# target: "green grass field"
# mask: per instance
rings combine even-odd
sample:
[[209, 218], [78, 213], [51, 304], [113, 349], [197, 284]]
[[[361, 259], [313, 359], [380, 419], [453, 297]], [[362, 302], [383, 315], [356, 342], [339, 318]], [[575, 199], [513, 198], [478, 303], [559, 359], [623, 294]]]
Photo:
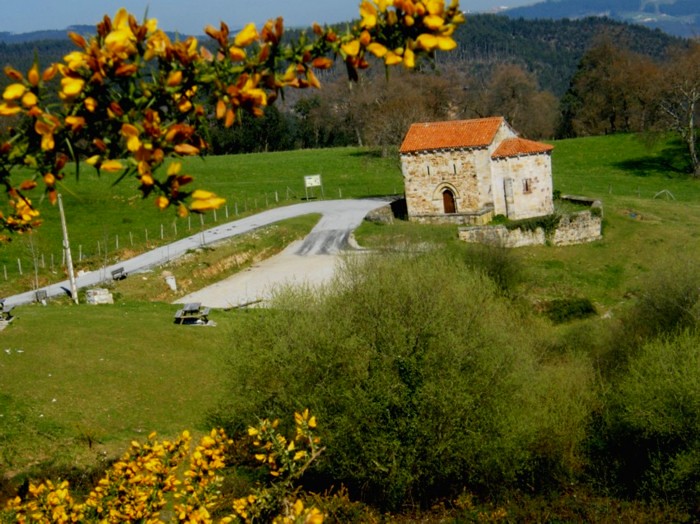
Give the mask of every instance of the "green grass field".
[[[183, 172], [195, 175], [195, 186], [213, 191], [227, 199], [227, 206], [217, 212], [178, 219], [172, 210], [158, 211], [151, 200], [141, 200], [135, 180], [124, 180], [114, 187], [115, 176], [107, 174], [97, 177], [90, 166], [82, 166], [79, 180], [68, 176], [60, 187], [66, 212], [72, 255], [77, 270], [91, 270], [132, 256], [149, 248], [179, 239], [226, 220], [230, 220], [275, 206], [297, 203], [306, 197], [303, 176], [311, 174], [322, 174], [323, 194], [319, 188], [310, 189], [309, 198], [351, 198], [399, 193], [403, 189], [397, 157], [383, 158], [373, 150], [350, 148], [330, 150], [311, 150], [223, 157], [191, 158], [184, 162]], [[38, 204], [45, 223], [33, 234], [14, 237], [11, 243], [0, 248], [0, 297], [29, 290], [66, 278], [61, 268], [62, 256], [62, 235], [57, 207], [43, 201]]]
[[[155, 274], [128, 279], [115, 285], [116, 305], [96, 307], [63, 303], [16, 308], [16, 319], [0, 336], [0, 472], [7, 476], [50, 464], [88, 464], [102, 453], [116, 454], [132, 439], [145, 436], [152, 430], [171, 436], [183, 429], [205, 430], [207, 412], [220, 402], [221, 384], [226, 380], [223, 361], [234, 356], [228, 329], [243, 312], [215, 312], [211, 317], [219, 324], [213, 328], [192, 328], [172, 325], [173, 297], [163, 292], [164, 285]], [[632, 135], [556, 141], [553, 159], [555, 189], [602, 199], [605, 208], [604, 240], [591, 244], [560, 248], [547, 247], [518, 249], [528, 277], [520, 293], [534, 301], [563, 297], [584, 297], [592, 299], [600, 315], [622, 308], [645, 276], [662, 269], [665, 262], [675, 257], [699, 258], [700, 183], [678, 172], [679, 155], [668, 142], [651, 147]], [[186, 169], [196, 175], [198, 185], [227, 197], [231, 216], [235, 205], [241, 215], [274, 203], [276, 190], [281, 204], [297, 201], [303, 196], [303, 175], [322, 173], [326, 198], [369, 196], [401, 192], [401, 176], [396, 158], [382, 158], [370, 150], [338, 149], [206, 158], [188, 161]], [[150, 229], [149, 245], [174, 239], [173, 214], [156, 212], [151, 201], [141, 202], [130, 181], [113, 188], [107, 176], [100, 179], [83, 174], [79, 183], [68, 181], [63, 189], [75, 259], [77, 246], [108, 246], [107, 253], [85, 255], [84, 267], [145, 250], [144, 229]], [[245, 265], [245, 261], [231, 268], [230, 260], [241, 256], [246, 261], [276, 252], [282, 244], [307, 232], [317, 218], [309, 216], [236, 241], [236, 245], [206, 251], [184, 263], [182, 276], [199, 267], [227, 266], [190, 283], [193, 289]], [[0, 265], [7, 267], [7, 281], [0, 272], [0, 293], [5, 294], [32, 289], [33, 272], [27, 252], [42, 252], [47, 267], [49, 251], [60, 257], [60, 231], [56, 209], [41, 204], [46, 221], [30, 243], [25, 235], [0, 249]], [[454, 242], [457, 234], [453, 227], [426, 227], [399, 222], [388, 227], [365, 223], [357, 234], [361, 244], [377, 246], [406, 239]], [[39, 266], [40, 282], [62, 279], [61, 271]], [[178, 238], [188, 233], [187, 220], [176, 221]], [[16, 258], [23, 258], [24, 276], [16, 274]], [[202, 227], [197, 216], [191, 229]], [[206, 215], [205, 226], [213, 221], [213, 215]], [[160, 223], [167, 234], [160, 238]]]

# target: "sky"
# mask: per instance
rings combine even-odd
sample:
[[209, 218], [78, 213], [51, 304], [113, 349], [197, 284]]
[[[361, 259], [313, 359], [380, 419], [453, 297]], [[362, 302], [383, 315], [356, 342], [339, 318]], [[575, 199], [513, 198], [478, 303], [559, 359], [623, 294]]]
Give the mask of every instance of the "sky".
[[[284, 17], [286, 27], [308, 27], [314, 22], [326, 24], [348, 21], [358, 17], [359, 0], [71, 0], [67, 1], [45, 0], [3, 0], [4, 7], [0, 16], [0, 32], [21, 33], [39, 30], [62, 30], [74, 25], [95, 25], [106, 14], [113, 16], [120, 7], [124, 7], [140, 19], [148, 10], [148, 17], [157, 19], [160, 28], [185, 34], [201, 35], [206, 25], [218, 26], [220, 21], [225, 21], [231, 29], [239, 28], [252, 21], [259, 25], [271, 18]], [[502, 7], [513, 7], [537, 3], [538, 0], [460, 0], [461, 9], [467, 12], [487, 12]]]

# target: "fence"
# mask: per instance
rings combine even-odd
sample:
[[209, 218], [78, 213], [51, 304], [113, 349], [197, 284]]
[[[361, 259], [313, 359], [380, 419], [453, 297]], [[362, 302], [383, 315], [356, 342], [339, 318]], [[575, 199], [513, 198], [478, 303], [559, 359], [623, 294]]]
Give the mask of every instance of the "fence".
[[[162, 223], [112, 234], [105, 234], [98, 240], [87, 243], [70, 233], [72, 259], [78, 271], [82, 266], [86, 269], [95, 270], [117, 262], [126, 250], [141, 251], [159, 246], [186, 237], [213, 226], [272, 208], [297, 202], [306, 199], [335, 199], [350, 198], [369, 194], [368, 187], [364, 195], [353, 195], [353, 190], [340, 187], [330, 189], [326, 187], [324, 193], [318, 188], [313, 188], [307, 195], [303, 189], [297, 191], [288, 187], [280, 190], [270, 191], [256, 195], [227, 199], [227, 204], [221, 209], [207, 214], [195, 215], [190, 214], [185, 220], [175, 220], [169, 223]], [[31, 248], [17, 256], [13, 255], [2, 261], [2, 272], [0, 276], [0, 286], [9, 289], [15, 280], [21, 280], [23, 285], [29, 285], [33, 288], [41, 287], [45, 280], [52, 281], [66, 277], [65, 268], [65, 252], [57, 240], [56, 246], [42, 250]], [[12, 289], [12, 293], [23, 290]]]

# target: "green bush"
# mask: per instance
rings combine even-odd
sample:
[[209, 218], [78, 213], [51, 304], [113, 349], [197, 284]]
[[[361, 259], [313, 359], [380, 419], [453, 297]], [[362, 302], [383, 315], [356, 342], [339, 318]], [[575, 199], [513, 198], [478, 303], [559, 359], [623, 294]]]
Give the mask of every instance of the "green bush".
[[590, 299], [578, 297], [570, 298], [555, 299], [546, 303], [544, 310], [547, 317], [555, 323], [562, 323], [577, 319], [581, 319], [596, 315], [596, 309]]
[[624, 372], [628, 362], [639, 350], [642, 346], [658, 337], [674, 335], [686, 329], [696, 329], [700, 320], [700, 265], [695, 261], [676, 258], [658, 261], [645, 281], [633, 292], [635, 299], [633, 303], [621, 317], [621, 321], [617, 328], [612, 330], [608, 345], [601, 359], [603, 373], [609, 376], [614, 376], [619, 372]]
[[327, 450], [316, 474], [327, 484], [345, 485], [354, 496], [392, 510], [410, 502], [428, 504], [440, 496], [453, 495], [464, 487], [495, 493], [510, 486], [541, 484], [541, 476], [561, 479], [579, 467], [578, 444], [583, 438], [590, 405], [590, 366], [584, 361], [558, 355], [556, 362], [545, 359], [538, 321], [514, 308], [481, 273], [467, 267], [463, 258], [443, 253], [348, 258], [337, 280], [324, 291], [288, 290], [279, 295], [273, 310], [241, 315], [232, 335], [231, 380], [227, 403], [213, 417], [233, 430], [243, 428], [257, 417], [272, 417], [306, 405], [317, 415]]
[[685, 331], [677, 335], [664, 337], [648, 343], [630, 361], [628, 370], [611, 394], [605, 425], [607, 455], [601, 458], [616, 467], [612, 468], [613, 483], [624, 488], [632, 495], [684, 503], [696, 510], [697, 497], [700, 492], [700, 334], [695, 331]]
[[465, 244], [462, 248], [467, 265], [472, 268], [484, 272], [496, 285], [500, 291], [507, 295], [515, 294], [517, 287], [524, 279], [524, 273], [522, 261], [513, 249], [499, 246], [476, 244]]

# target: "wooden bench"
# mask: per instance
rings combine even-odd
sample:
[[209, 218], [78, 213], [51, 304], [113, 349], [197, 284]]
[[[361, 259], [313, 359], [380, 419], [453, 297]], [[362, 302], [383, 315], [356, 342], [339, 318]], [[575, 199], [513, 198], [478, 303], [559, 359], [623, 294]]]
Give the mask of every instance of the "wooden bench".
[[0, 308], [0, 321], [11, 322], [14, 318], [11, 313], [15, 306], [5, 304], [5, 300], [3, 298], [0, 302], [1, 307]]
[[183, 317], [184, 313], [183, 309], [178, 309], [174, 316], [174, 322], [177, 323], [181, 324], [183, 321]]
[[111, 271], [111, 275], [113, 280], [121, 280], [126, 278], [127, 274], [122, 266]]

